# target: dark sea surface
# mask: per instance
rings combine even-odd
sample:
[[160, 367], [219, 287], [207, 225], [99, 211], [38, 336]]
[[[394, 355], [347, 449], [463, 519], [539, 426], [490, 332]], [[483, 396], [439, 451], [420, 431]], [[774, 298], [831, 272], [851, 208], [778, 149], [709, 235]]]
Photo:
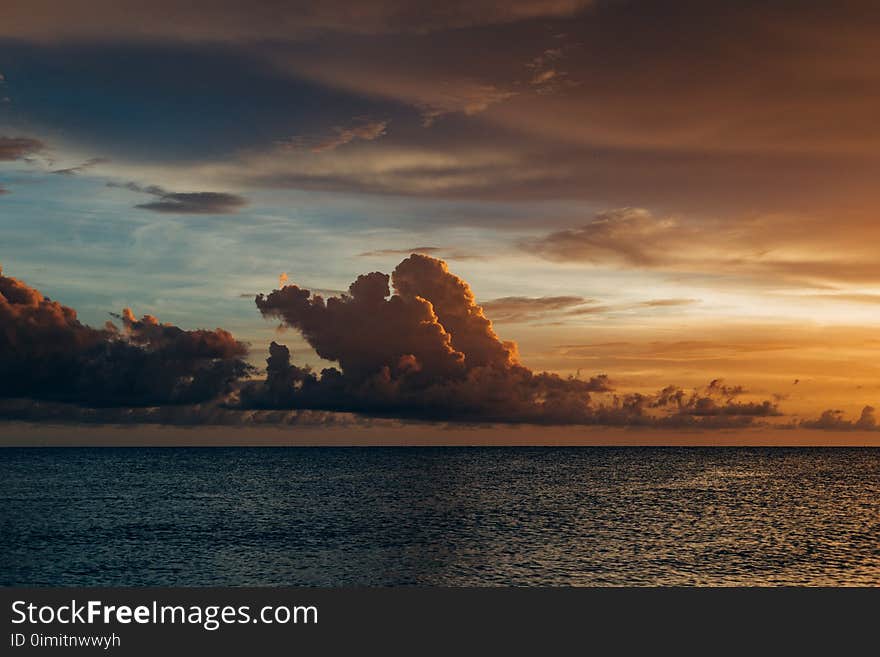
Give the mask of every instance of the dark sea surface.
[[6, 448], [0, 450], [0, 584], [22, 586], [259, 585], [355, 586], [359, 585], [880, 585], [880, 449], [612, 448], [311, 448]]

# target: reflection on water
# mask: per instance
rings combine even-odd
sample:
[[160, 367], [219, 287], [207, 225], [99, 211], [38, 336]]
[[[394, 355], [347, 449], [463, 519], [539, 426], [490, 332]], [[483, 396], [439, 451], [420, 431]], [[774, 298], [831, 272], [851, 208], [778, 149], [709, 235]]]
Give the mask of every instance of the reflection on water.
[[572, 448], [122, 448], [12, 449], [0, 449], [0, 585], [297, 585], [797, 585], [880, 584], [880, 449]]

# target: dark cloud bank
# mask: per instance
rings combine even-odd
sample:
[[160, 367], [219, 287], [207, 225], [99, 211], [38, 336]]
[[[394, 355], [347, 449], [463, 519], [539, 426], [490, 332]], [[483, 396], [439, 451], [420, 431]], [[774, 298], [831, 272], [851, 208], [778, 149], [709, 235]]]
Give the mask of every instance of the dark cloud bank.
[[232, 384], [248, 373], [250, 367], [243, 359], [247, 352], [246, 347], [223, 329], [186, 331], [146, 315], [138, 320], [128, 308], [117, 318], [121, 326], [109, 322], [99, 330], [80, 323], [74, 310], [48, 298], [19, 280], [4, 276], [0, 271], [0, 398], [25, 398], [95, 407], [146, 406], [193, 404], [213, 400], [228, 392]]
[[[183, 425], [309, 422], [323, 424], [345, 421], [345, 415], [470, 423], [516, 423], [686, 428], [739, 428], [781, 413], [771, 401], [742, 401], [743, 389], [717, 380], [700, 390], [687, 391], [672, 385], [652, 395], [614, 393], [605, 374], [585, 380], [532, 370], [520, 363], [515, 343], [500, 340], [466, 282], [449, 272], [444, 261], [415, 253], [401, 262], [390, 275], [375, 272], [359, 276], [346, 293], [326, 298], [291, 284], [254, 299], [260, 313], [300, 332], [321, 357], [339, 364], [317, 372], [294, 364], [288, 347], [272, 342], [264, 379], [246, 361], [247, 347], [225, 330], [184, 330], [146, 315], [139, 319], [128, 308], [99, 330], [80, 323], [74, 310], [48, 298], [23, 282], [0, 274], [0, 418], [25, 420], [179, 424]], [[836, 411], [801, 426], [824, 429], [874, 429], [873, 414], [871, 410], [858, 421], [849, 423]]]

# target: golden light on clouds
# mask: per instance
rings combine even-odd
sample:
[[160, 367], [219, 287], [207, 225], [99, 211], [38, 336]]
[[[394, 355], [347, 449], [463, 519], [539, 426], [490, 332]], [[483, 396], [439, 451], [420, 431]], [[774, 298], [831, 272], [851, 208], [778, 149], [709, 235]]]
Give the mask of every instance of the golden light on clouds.
[[[250, 347], [245, 378], [212, 370], [220, 417], [251, 393], [251, 417], [292, 417], [289, 409], [265, 408], [283, 399], [322, 414], [402, 415], [433, 408], [432, 422], [451, 418], [622, 423], [645, 427], [664, 388], [687, 389], [695, 401], [674, 419], [704, 420], [710, 381], [738, 388], [737, 399], [712, 399], [715, 429], [729, 430], [734, 411], [751, 411], [750, 427], [786, 424], [797, 431], [866, 429], [865, 408], [880, 404], [875, 334], [880, 323], [880, 190], [880, 82], [877, 2], [762, 3], [529, 1], [456, 4], [377, 2], [365, 7], [340, 0], [308, 8], [301, 3], [219, 3], [208, 13], [197, 5], [79, 0], [65, 4], [6, 1], [0, 9], [0, 36], [7, 36], [0, 80], [0, 152], [4, 266], [92, 326], [103, 326], [108, 308], [135, 307], [184, 327], [224, 326]], [[393, 284], [370, 308], [401, 325], [374, 326], [353, 308], [352, 280], [376, 281], [414, 255], [442, 266], [469, 290], [468, 304], [454, 303], [435, 286], [423, 294]], [[496, 346], [518, 344], [507, 364], [480, 371], [465, 366], [461, 316], [490, 320]], [[291, 316], [256, 311], [251, 302], [271, 282], [313, 296]], [[102, 348], [125, 350], [127, 337], [82, 329]], [[325, 349], [327, 340], [360, 330], [358, 349]], [[286, 393], [257, 394], [249, 387], [271, 378]], [[413, 337], [421, 329], [441, 340], [429, 349]], [[80, 403], [70, 390], [57, 396], [39, 403]], [[76, 95], [77, 104], [59, 113], [56, 98]], [[393, 335], [412, 348], [401, 352], [380, 339]], [[338, 322], [332, 329], [311, 320], [322, 311]], [[433, 363], [456, 382], [430, 377]], [[509, 392], [510, 399], [494, 400], [489, 389]]]

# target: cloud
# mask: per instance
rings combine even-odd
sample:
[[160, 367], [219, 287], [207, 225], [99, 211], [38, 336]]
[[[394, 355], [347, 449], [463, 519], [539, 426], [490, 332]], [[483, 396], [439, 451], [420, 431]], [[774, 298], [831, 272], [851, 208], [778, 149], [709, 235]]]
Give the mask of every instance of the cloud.
[[689, 298], [671, 298], [667, 299], [654, 299], [642, 302], [638, 305], [645, 307], [675, 307], [695, 304], [700, 302], [698, 300]]
[[76, 175], [84, 171], [99, 165], [107, 163], [111, 160], [106, 158], [96, 157], [97, 158], [92, 158], [76, 166], [65, 168], [52, 170], [50, 173], [57, 175]]
[[[571, 17], [579, 3], [531, 3], [515, 10], [495, 2], [487, 6], [424, 7], [369, 3], [349, 16], [359, 29], [422, 24], [380, 38], [321, 32], [322, 38], [279, 44], [277, 35], [318, 24], [331, 33], [346, 24], [339, 4], [289, 15], [258, 1], [246, 10], [221, 3], [210, 11], [162, 3], [162, 21], [138, 8], [109, 6], [79, 14], [55, 9], [45, 15], [24, 5], [0, 20], [19, 39], [98, 39], [110, 34], [129, 46], [133, 38], [161, 42], [150, 46], [172, 58], [190, 53], [179, 45], [202, 39], [246, 41], [224, 51], [275, 76], [289, 75], [294, 89], [305, 80], [358, 95], [365, 108], [395, 117], [396, 143], [429, 150], [437, 146], [429, 132], [456, 143], [446, 151], [495, 150], [514, 154], [519, 161], [511, 168], [443, 171], [458, 184], [431, 185], [432, 171], [427, 170], [417, 184], [401, 175], [376, 185], [355, 173], [289, 171], [288, 184], [319, 188], [415, 193], [482, 194], [482, 198], [578, 198], [612, 207], [629, 204], [704, 214], [811, 208], [838, 223], [844, 205], [876, 207], [877, 99], [863, 90], [877, 87], [877, 40], [868, 28], [878, 9], [870, 3], [850, 3], [830, 13], [826, 4], [807, 0], [797, 10], [747, 0], [733, 8], [691, 0], [647, 4], [632, 12], [624, 2], [598, 3], [593, 11]], [[300, 111], [286, 98], [254, 115], [243, 111], [233, 84], [226, 94], [210, 102], [243, 120], [266, 114], [271, 120], [258, 131], [269, 142], [295, 133], [279, 119]], [[161, 104], [150, 107], [155, 128], [141, 131], [131, 157], [157, 153], [156, 134], [175, 135], [193, 125]], [[459, 24], [463, 14], [482, 25], [504, 17], [563, 16], [567, 23], [549, 26], [541, 21], [468, 30], [431, 31], [426, 25]], [[420, 108], [428, 122], [450, 112], [476, 114], [480, 121], [449, 121], [421, 136], [405, 129], [411, 117], [397, 102]], [[193, 160], [200, 164], [233, 139], [207, 134], [216, 121], [207, 121], [193, 141]], [[541, 96], [534, 91], [564, 74], [583, 83], [571, 93]], [[183, 66], [167, 73], [176, 88], [199, 81]], [[559, 29], [578, 42], [577, 48], [564, 49], [554, 36]], [[516, 176], [531, 168], [552, 168], [552, 176]], [[720, 34], [734, 34], [739, 47], [734, 57]], [[69, 121], [63, 128], [79, 140], [90, 138]], [[252, 174], [246, 163], [239, 163], [237, 184]], [[118, 51], [100, 45], [94, 49], [111, 59]], [[76, 67], [92, 78], [88, 60], [77, 61]], [[234, 147], [251, 148], [245, 138], [236, 138]], [[52, 54], [82, 57], [69, 48]], [[784, 32], [791, 38], [783, 44], [774, 36]], [[688, 17], [668, 26], [670, 15]], [[819, 67], [814, 61], [817, 50], [825, 54]]]
[[234, 0], [202, 1], [182, 3], [177, 0], [153, 0], [148, 9], [138, 0], [68, 0], [60, 6], [51, 0], [6, 0], [0, 8], [0, 35], [13, 38], [43, 41], [70, 40], [107, 40], [125, 37], [129, 39], [240, 42], [263, 40], [301, 39], [330, 32], [365, 34], [424, 33], [439, 30], [572, 15], [590, 5], [590, 0], [475, 0], [465, 3], [438, 3], [431, 0], [382, 0], [366, 3], [355, 0], [332, 0], [318, 4], [301, 0], [287, 0], [281, 3], [265, 0], [256, 0], [245, 5]]
[[236, 194], [213, 192], [191, 192], [185, 193], [168, 191], [161, 187], [153, 185], [149, 186], [142, 186], [132, 182], [124, 184], [110, 182], [107, 186], [124, 188], [133, 191], [152, 195], [158, 197], [157, 201], [134, 205], [138, 208], [162, 213], [183, 214], [227, 214], [234, 213], [247, 204], [247, 199]]
[[442, 258], [448, 260], [464, 260], [485, 259], [491, 256], [465, 253], [442, 247], [423, 246], [402, 249], [394, 248], [381, 249], [359, 253], [358, 257], [378, 257], [401, 256], [412, 254], [418, 254], [429, 255]]
[[880, 294], [862, 293], [826, 293], [824, 294], [810, 294], [809, 298], [825, 301], [838, 301], [871, 305], [880, 304]]
[[32, 155], [37, 154], [45, 150], [46, 146], [41, 140], [28, 137], [10, 137], [0, 136], [0, 161], [12, 161], [22, 159]]
[[379, 121], [365, 120], [353, 126], [334, 126], [332, 136], [310, 137], [298, 136], [278, 143], [282, 148], [297, 149], [306, 148], [315, 153], [330, 151], [356, 140], [374, 141], [385, 135], [390, 120]]
[[[294, 49], [286, 53], [281, 49], [273, 50], [273, 64], [303, 77], [337, 88], [408, 104], [418, 110], [424, 127], [432, 127], [440, 118], [452, 115], [477, 116], [492, 107], [529, 96], [548, 95], [579, 84], [556, 64], [575, 47], [555, 38], [552, 48], [546, 48], [535, 58], [533, 43], [548, 40], [540, 26], [530, 25], [527, 37], [513, 27], [502, 43], [499, 31], [456, 31], [413, 38], [401, 36], [384, 39], [349, 41], [339, 48], [329, 47], [318, 53], [311, 49]], [[533, 55], [527, 60], [525, 75], [522, 69], [524, 52]], [[486, 142], [492, 143], [494, 135], [486, 135]]]
[[[693, 299], [658, 299], [635, 303], [613, 304], [600, 304], [597, 300], [574, 296], [558, 296], [554, 297], [506, 297], [483, 302], [483, 308], [492, 315], [495, 322], [516, 323], [555, 318], [559, 320], [581, 316], [629, 311], [645, 308], [655, 308], [676, 307], [694, 304], [699, 302]], [[560, 324], [560, 320], [551, 324]]]
[[[240, 395], [244, 407], [269, 408], [301, 408], [353, 412], [366, 415], [467, 422], [562, 424], [602, 424], [653, 427], [744, 427], [761, 418], [780, 414], [775, 404], [768, 401], [739, 401], [743, 388], [725, 386], [719, 379], [689, 395], [673, 386], [655, 395], [613, 394], [607, 376], [599, 375], [586, 380], [533, 371], [519, 362], [515, 343], [501, 341], [467, 283], [450, 272], [443, 261], [421, 254], [413, 254], [397, 266], [391, 276], [377, 272], [359, 276], [346, 294], [325, 299], [293, 284], [255, 298], [260, 313], [300, 332], [320, 357], [340, 364], [319, 373], [293, 365], [288, 347], [272, 342], [265, 382], [246, 383]], [[517, 297], [498, 301], [498, 308], [513, 312], [531, 312], [536, 305], [564, 309], [587, 301], [578, 297], [557, 297], [540, 300]]]
[[236, 212], [247, 203], [243, 197], [227, 193], [205, 192], [181, 193], [168, 192], [161, 195], [161, 200], [137, 205], [135, 207], [162, 213], [185, 214], [227, 214]]
[[[875, 230], [868, 225], [857, 229], [841, 229], [828, 236], [826, 222], [815, 217], [799, 215], [753, 215], [733, 220], [689, 219], [673, 216], [657, 216], [645, 209], [626, 207], [598, 213], [586, 224], [519, 241], [520, 248], [550, 261], [627, 269], [657, 270], [704, 274], [717, 278], [737, 276], [743, 285], [824, 287], [832, 283], [866, 283], [880, 280], [874, 255], [863, 243]], [[838, 295], [839, 300], [869, 302], [872, 295], [844, 293]]]
[[414, 253], [426, 255], [430, 255], [440, 253], [443, 249], [439, 247], [424, 246], [426, 247], [414, 247], [410, 249], [382, 249], [364, 252], [359, 254], [359, 257], [380, 257], [406, 255]]
[[[449, 272], [444, 262], [418, 253], [402, 261], [390, 276], [376, 272], [359, 276], [346, 294], [325, 298], [291, 284], [255, 299], [260, 312], [300, 331], [319, 355], [340, 365], [317, 372], [293, 364], [288, 346], [271, 342], [265, 379], [252, 378], [253, 368], [246, 363], [247, 347], [225, 330], [185, 330], [127, 309], [99, 330], [80, 323], [74, 310], [48, 298], [22, 281], [0, 274], [0, 417], [9, 420], [99, 423], [224, 424], [330, 424], [360, 420], [341, 414], [444, 422], [566, 424], [705, 429], [740, 428], [781, 415], [775, 402], [747, 397], [748, 391], [716, 379], [703, 388], [689, 391], [670, 385], [654, 394], [614, 393], [605, 374], [585, 379], [533, 371], [519, 362], [515, 343], [501, 341], [466, 282]], [[563, 309], [581, 300], [556, 298], [536, 303]], [[856, 424], [864, 429], [867, 418]]]
[[158, 321], [148, 314], [138, 320], [128, 308], [120, 316], [121, 328], [109, 322], [100, 330], [80, 323], [74, 310], [48, 298], [18, 279], [4, 276], [0, 270], [0, 398], [25, 398], [93, 407], [129, 406], [154, 406], [198, 403], [216, 399], [230, 391], [234, 383], [251, 370], [244, 360], [248, 348], [223, 329], [187, 331]]
[[551, 181], [561, 165], [530, 162], [500, 148], [475, 149], [450, 147], [441, 143], [424, 148], [379, 143], [368, 149], [342, 148], [323, 152], [320, 157], [290, 157], [283, 148], [276, 148], [269, 152], [249, 152], [240, 161], [223, 163], [211, 169], [219, 182], [267, 189], [295, 189], [450, 198], [480, 197], [482, 193], [501, 183], [492, 193], [505, 194], [508, 188], [531, 188], [540, 181]]
[[674, 218], [658, 219], [645, 209], [637, 208], [622, 208], [597, 214], [591, 222], [580, 227], [550, 233], [544, 237], [526, 242], [524, 247], [552, 260], [563, 261], [581, 261], [595, 263], [615, 263], [648, 267], [663, 264], [677, 252], [669, 250], [670, 242], [681, 240], [687, 233]]
[[860, 417], [856, 420], [849, 420], [845, 418], [843, 411], [830, 409], [823, 412], [820, 417], [814, 420], [804, 420], [800, 422], [799, 426], [803, 428], [824, 430], [831, 431], [873, 431], [878, 430], [877, 422], [875, 414], [875, 409], [871, 406], [865, 406], [861, 412]]
[[706, 417], [732, 416], [739, 417], [765, 417], [782, 415], [777, 405], [769, 400], [753, 401], [740, 401], [739, 397], [746, 392], [742, 386], [728, 386], [720, 379], [714, 379], [703, 390], [694, 390], [689, 393], [675, 386], [667, 386], [649, 401], [650, 406], [656, 408], [674, 408], [677, 416]]
[[553, 69], [549, 69], [536, 74], [530, 81], [530, 84], [535, 85], [542, 85], [552, 80], [558, 76], [559, 72]]
[[517, 92], [499, 87], [493, 84], [483, 83], [467, 80], [443, 81], [430, 88], [419, 90], [413, 88], [414, 95], [412, 99], [414, 106], [420, 109], [423, 127], [430, 127], [440, 118], [447, 115], [459, 113], [470, 117], [485, 111], [491, 106], [516, 96]]
[[[574, 312], [580, 306], [597, 303], [593, 300], [577, 296], [562, 296], [530, 297], [515, 296], [493, 299], [482, 303], [483, 309], [497, 322], [513, 323], [533, 321], [563, 311]], [[587, 311], [590, 309], [581, 309]]]
[[[321, 357], [339, 362], [345, 371], [374, 372], [385, 366], [395, 366], [398, 359], [405, 356], [414, 358], [421, 370], [442, 376], [460, 374], [479, 366], [509, 367], [516, 363], [515, 344], [501, 342], [464, 281], [449, 273], [444, 262], [427, 256], [415, 254], [398, 265], [391, 278], [396, 294], [389, 299], [389, 276], [376, 272], [360, 276], [351, 286], [348, 295], [329, 299], [327, 303], [320, 297], [310, 298], [309, 292], [293, 285], [256, 297], [257, 306], [265, 316], [276, 316], [290, 326], [300, 329]], [[360, 326], [357, 335], [339, 331], [339, 326]], [[369, 312], [376, 314], [368, 318], [363, 316]]]
[[[866, 26], [877, 19], [877, 3], [852, 2], [828, 12], [827, 2], [805, 0], [795, 12], [790, 6], [748, 1], [732, 6], [688, 0], [641, 4], [636, 12], [628, 2], [598, 2], [594, 10], [556, 26], [579, 42], [559, 60], [543, 55], [560, 49], [543, 24], [521, 25], [486, 30], [459, 30], [415, 38], [339, 39], [316, 49], [298, 49], [286, 54], [271, 50], [272, 62], [290, 60], [282, 69], [336, 88], [425, 108], [428, 121], [446, 105], [438, 97], [446, 84], [456, 89], [465, 74], [474, 82], [517, 94], [508, 101], [481, 105], [491, 109], [476, 122], [448, 121], [434, 131], [454, 140], [453, 130], [471, 141], [458, 146], [459, 152], [477, 145], [518, 152], [525, 167], [555, 164], [558, 170], [549, 178], [512, 179], [507, 169], [473, 175], [473, 186], [446, 187], [449, 194], [482, 194], [482, 198], [578, 198], [612, 207], [631, 204], [725, 220], [734, 231], [744, 213], [793, 211], [824, 214], [809, 230], [820, 235], [829, 221], [858, 230], [861, 222], [844, 220], [847, 209], [876, 207], [877, 129], [878, 98], [863, 91], [877, 86], [878, 41]], [[552, 85], [563, 73], [582, 84], [564, 94], [536, 94], [541, 82]], [[724, 35], [741, 45], [732, 56], [728, 40]], [[816, 50], [826, 53], [819, 67], [814, 62]], [[785, 32], [791, 38], [782, 43], [775, 35]], [[671, 15], [687, 18], [667, 25]]]
[[347, 128], [341, 127], [334, 128], [336, 135], [318, 144], [312, 148], [312, 152], [320, 152], [333, 149], [356, 140], [373, 141], [386, 134], [388, 120], [384, 121], [376, 121], [368, 122], [362, 125]]
[[582, 381], [545, 373], [535, 373], [519, 363], [515, 343], [500, 340], [466, 282], [449, 272], [445, 262], [417, 253], [401, 262], [390, 276], [376, 272], [358, 277], [346, 295], [324, 299], [292, 284], [256, 298], [257, 307], [264, 316], [280, 319], [284, 325], [297, 329], [322, 358], [340, 363], [338, 368], [327, 368], [319, 375], [291, 364], [289, 351], [282, 345], [272, 344], [265, 387], [242, 391], [242, 402], [432, 419], [511, 422], [569, 422], [588, 419], [589, 392], [609, 390], [605, 376]]
[[531, 72], [531, 77], [528, 82], [538, 94], [545, 95], [560, 92], [563, 88], [577, 87], [579, 83], [569, 78], [568, 72], [560, 69], [557, 64], [566, 57], [566, 52], [571, 46], [565, 44], [557, 47], [547, 49], [540, 55], [532, 59], [526, 66]]
[[527, 68], [536, 71], [541, 71], [564, 57], [564, 49], [561, 47], [555, 47], [553, 48], [547, 49], [540, 55], [534, 58], [527, 64]]

